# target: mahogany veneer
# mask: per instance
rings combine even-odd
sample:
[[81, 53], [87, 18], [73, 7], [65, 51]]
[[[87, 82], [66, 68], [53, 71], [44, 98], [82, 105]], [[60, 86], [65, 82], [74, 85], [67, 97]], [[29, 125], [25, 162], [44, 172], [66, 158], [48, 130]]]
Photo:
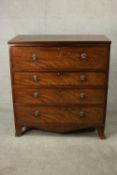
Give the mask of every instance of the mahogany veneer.
[[105, 138], [104, 132], [106, 115], [106, 114], [108, 83], [109, 67], [110, 45], [111, 41], [104, 36], [98, 35], [58, 35], [60, 36], [52, 35], [19, 35], [8, 42], [10, 45], [10, 53], [11, 73], [14, 115], [16, 132], [16, 136], [22, 135], [24, 127], [31, 128], [38, 128], [49, 131], [60, 132], [67, 132], [85, 128], [96, 128], [101, 139]]

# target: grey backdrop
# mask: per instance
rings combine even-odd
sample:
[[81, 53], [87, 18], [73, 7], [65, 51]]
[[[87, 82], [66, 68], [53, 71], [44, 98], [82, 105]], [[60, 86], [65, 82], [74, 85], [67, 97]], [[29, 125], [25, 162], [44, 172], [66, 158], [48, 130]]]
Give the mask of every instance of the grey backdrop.
[[117, 112], [117, 107], [116, 103], [117, 99], [116, 91], [117, 85], [117, 69], [116, 71], [117, 61], [116, 57], [117, 53], [117, 9], [117, 1], [113, 0], [19, 0], [0, 0], [0, 108], [4, 110], [11, 109], [12, 110], [10, 81], [9, 64], [8, 48], [7, 41], [13, 37], [18, 34], [104, 34], [108, 36], [112, 41], [111, 58], [110, 73], [109, 90], [108, 107], [108, 111], [113, 112]]

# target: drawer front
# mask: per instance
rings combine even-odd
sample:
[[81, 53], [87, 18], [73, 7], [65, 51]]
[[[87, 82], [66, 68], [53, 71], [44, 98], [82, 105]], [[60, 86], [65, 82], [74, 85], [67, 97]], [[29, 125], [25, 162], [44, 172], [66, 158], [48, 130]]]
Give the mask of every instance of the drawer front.
[[53, 47], [12, 47], [11, 50], [12, 61], [13, 69], [16, 70], [36, 71], [56, 70], [84, 70], [84, 69], [88, 70], [93, 69], [93, 70], [98, 69], [103, 69], [105, 70], [107, 66], [108, 52], [108, 48], [106, 47], [90, 47], [86, 46], [88, 47], [59, 47], [61, 48]]
[[17, 88], [14, 90], [15, 98], [15, 103], [26, 104], [39, 104], [58, 105], [75, 104], [104, 104], [105, 98], [105, 91], [100, 89], [21, 89]]
[[54, 124], [58, 123], [61, 127], [61, 124], [69, 124], [76, 123], [80, 124], [97, 123], [102, 122], [103, 118], [103, 108], [94, 107], [90, 108], [86, 107], [82, 108], [78, 107], [33, 107], [27, 106], [29, 107], [20, 106], [16, 106], [17, 121], [20, 123], [24, 124], [35, 125], [39, 125], [48, 123], [49, 124]]
[[23, 72], [25, 73], [19, 72], [14, 72], [13, 76], [14, 80], [14, 85], [17, 86], [24, 86], [29, 87], [29, 86], [34, 88], [43, 87], [52, 87], [69, 86], [99, 86], [104, 87], [106, 84], [106, 74], [104, 73], [87, 73], [83, 72], [77, 73], [79, 72], [73, 73], [69, 73], [65, 72], [61, 73], [62, 72], [44, 73], [40, 73], [32, 72], [34, 73], [29, 73]]

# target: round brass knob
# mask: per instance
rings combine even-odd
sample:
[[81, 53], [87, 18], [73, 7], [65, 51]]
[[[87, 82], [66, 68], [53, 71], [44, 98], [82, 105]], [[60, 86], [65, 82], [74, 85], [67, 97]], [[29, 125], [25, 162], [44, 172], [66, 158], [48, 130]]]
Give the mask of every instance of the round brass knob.
[[39, 79], [40, 78], [36, 75], [33, 75], [32, 79], [34, 80], [32, 81], [38, 81]]
[[32, 60], [34, 63], [37, 59], [37, 56], [38, 55], [34, 54], [32, 56]]
[[38, 111], [34, 111], [34, 117], [40, 117], [41, 115], [42, 114]]
[[86, 116], [85, 112], [81, 111], [80, 114], [79, 112], [80, 118], [84, 118]]
[[82, 52], [80, 56], [82, 60], [86, 60], [88, 56], [87, 53], [84, 52], [83, 54]]
[[63, 75], [63, 72], [57, 72], [58, 77], [59, 76]]
[[85, 99], [86, 96], [85, 93], [80, 93], [80, 99]]
[[86, 81], [86, 76], [85, 75], [81, 75], [80, 78], [81, 83], [82, 82]]
[[34, 92], [33, 95], [35, 98], [39, 97], [39, 93], [38, 92]]

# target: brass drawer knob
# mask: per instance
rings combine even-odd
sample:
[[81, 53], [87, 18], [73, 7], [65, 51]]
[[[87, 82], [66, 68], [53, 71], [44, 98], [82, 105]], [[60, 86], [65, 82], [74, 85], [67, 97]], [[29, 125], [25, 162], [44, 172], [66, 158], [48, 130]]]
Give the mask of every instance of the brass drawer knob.
[[41, 113], [38, 111], [34, 111], [34, 117], [36, 117], [36, 118], [41, 116]]
[[37, 75], [33, 75], [32, 80], [35, 81], [39, 81], [39, 77]]
[[61, 50], [59, 46], [58, 49], [59, 52]]
[[85, 99], [86, 96], [85, 93], [80, 93], [80, 99]]
[[32, 55], [32, 60], [33, 62], [37, 61], [37, 55], [35, 54]]
[[79, 113], [80, 118], [84, 118], [86, 115], [86, 113], [82, 111]]
[[86, 60], [88, 56], [87, 53], [83, 52], [85, 53], [81, 53], [80, 57], [82, 60]]
[[81, 83], [82, 82], [86, 81], [86, 76], [85, 75], [81, 75], [80, 78]]
[[58, 77], [59, 76], [63, 75], [63, 72], [57, 72]]
[[38, 92], [34, 92], [33, 95], [35, 98], [39, 97], [39, 93]]

